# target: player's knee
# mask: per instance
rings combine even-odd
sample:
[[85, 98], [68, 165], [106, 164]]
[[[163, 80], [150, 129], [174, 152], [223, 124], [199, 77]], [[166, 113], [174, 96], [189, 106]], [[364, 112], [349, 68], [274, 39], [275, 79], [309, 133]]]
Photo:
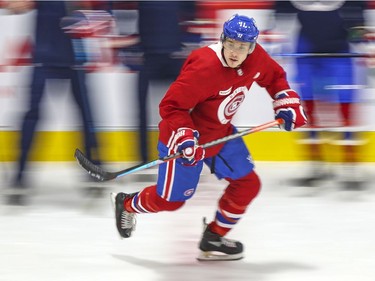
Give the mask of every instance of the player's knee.
[[259, 176], [253, 171], [243, 178], [246, 184], [245, 190], [246, 190], [247, 197], [250, 198], [250, 201], [258, 195], [260, 191], [261, 187], [261, 182]]
[[257, 196], [260, 191], [261, 187], [261, 182], [258, 175], [253, 171], [245, 176], [239, 179], [235, 180], [230, 183], [230, 193], [232, 198], [238, 205], [242, 206], [246, 206]]

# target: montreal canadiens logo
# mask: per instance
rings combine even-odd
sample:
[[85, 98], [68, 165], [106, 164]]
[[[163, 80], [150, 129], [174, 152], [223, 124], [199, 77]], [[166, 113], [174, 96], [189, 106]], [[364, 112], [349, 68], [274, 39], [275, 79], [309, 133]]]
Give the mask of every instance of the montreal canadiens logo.
[[240, 87], [233, 91], [233, 93], [226, 97], [219, 106], [217, 115], [219, 120], [222, 124], [226, 124], [231, 120], [233, 116], [238, 110], [245, 98], [245, 93], [249, 90], [245, 87]]
[[184, 196], [188, 197], [192, 195], [194, 193], [194, 189], [189, 189], [184, 192]]

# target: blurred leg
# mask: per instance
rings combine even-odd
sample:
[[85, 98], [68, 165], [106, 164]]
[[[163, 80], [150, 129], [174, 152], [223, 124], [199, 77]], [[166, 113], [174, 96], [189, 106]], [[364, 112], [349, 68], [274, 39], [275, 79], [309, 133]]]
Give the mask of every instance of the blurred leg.
[[23, 173], [26, 167], [27, 160], [32, 143], [35, 133], [36, 126], [38, 122], [39, 118], [39, 110], [40, 102], [42, 98], [44, 91], [45, 84], [48, 74], [48, 70], [44, 68], [40, 67], [35, 67], [33, 71], [32, 78], [30, 93], [30, 100], [28, 110], [25, 115], [23, 120], [21, 132], [20, 153], [18, 164], [19, 165], [17, 174], [16, 179], [16, 185], [22, 185]]
[[95, 163], [99, 164], [98, 146], [97, 141], [93, 119], [90, 102], [87, 90], [86, 83], [86, 75], [84, 70], [72, 70], [68, 69], [71, 75], [72, 91], [74, 98], [79, 108], [83, 124], [84, 141], [84, 145], [87, 157]]
[[139, 129], [139, 145], [141, 156], [141, 161], [146, 163], [149, 159], [148, 150], [149, 144], [148, 146], [148, 142], [147, 117], [148, 119], [147, 112], [147, 99], [149, 87], [150, 79], [150, 70], [148, 66], [147, 59], [145, 59], [145, 62], [140, 71], [138, 77], [138, 107]]

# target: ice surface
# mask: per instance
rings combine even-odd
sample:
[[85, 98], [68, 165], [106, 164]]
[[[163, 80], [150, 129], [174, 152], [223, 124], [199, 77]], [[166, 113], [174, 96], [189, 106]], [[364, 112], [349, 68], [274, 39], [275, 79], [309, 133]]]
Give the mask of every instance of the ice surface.
[[[300, 163], [257, 163], [257, 170], [263, 181], [262, 192], [250, 206], [246, 215], [228, 237], [239, 240], [245, 244], [245, 258], [239, 261], [223, 262], [198, 262], [196, 258], [198, 251], [197, 245], [202, 231], [202, 217], [207, 216], [210, 220], [214, 214], [217, 199], [225, 186], [225, 181], [218, 181], [205, 171], [196, 195], [178, 212], [139, 215], [137, 227], [133, 237], [121, 240], [116, 232], [112, 209], [109, 198], [109, 191], [134, 191], [153, 183], [155, 169], [146, 170], [147, 175], [130, 175], [102, 185], [105, 189], [104, 194], [98, 197], [84, 195], [84, 187], [89, 184], [81, 181], [86, 176], [75, 163], [65, 164], [40, 164], [32, 169], [32, 193], [27, 207], [0, 205], [0, 281], [80, 281], [84, 280], [97, 281], [121, 280], [148, 281], [200, 280], [309, 281], [375, 281], [375, 194], [371, 184], [374, 180], [374, 167], [365, 167], [367, 184], [366, 189], [359, 191], [342, 190], [337, 181], [328, 181], [317, 187], [298, 187], [289, 185], [287, 180], [303, 174]], [[1, 172], [2, 188], [9, 177], [10, 169], [3, 163]]]

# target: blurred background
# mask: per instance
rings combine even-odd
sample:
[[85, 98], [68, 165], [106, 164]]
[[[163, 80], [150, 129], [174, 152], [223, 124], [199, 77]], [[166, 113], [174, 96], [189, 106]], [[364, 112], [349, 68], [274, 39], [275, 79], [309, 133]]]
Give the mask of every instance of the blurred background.
[[[75, 147], [82, 149], [91, 160], [100, 165], [147, 162], [156, 158], [157, 126], [159, 120], [158, 105], [169, 85], [176, 77], [185, 58], [194, 49], [217, 41], [220, 36], [223, 22], [235, 13], [254, 17], [261, 32], [258, 42], [286, 69], [291, 85], [302, 97], [310, 122], [308, 126], [292, 133], [282, 132], [276, 128], [245, 137], [256, 161], [301, 162], [308, 170], [305, 176], [289, 184], [313, 185], [322, 179], [332, 178], [332, 173], [343, 179], [349, 168], [351, 177], [344, 180], [348, 188], [366, 180], [359, 167], [375, 162], [374, 146], [375, 110], [374, 95], [375, 5], [374, 1], [36, 1], [23, 1], [2, 1], [0, 12], [1, 29], [0, 34], [0, 158], [4, 187], [25, 187], [27, 178], [24, 174], [33, 163], [56, 162], [72, 162]], [[274, 119], [271, 101], [265, 90], [254, 83], [233, 122], [242, 130]]]
[[[0, 280], [116, 280], [127, 278], [138, 280], [189, 280], [318, 280], [341, 281], [350, 280], [373, 281], [375, 273], [374, 246], [375, 227], [373, 220], [375, 194], [372, 187], [375, 180], [375, 1], [74, 1], [0, 0], [0, 264]], [[169, 85], [176, 77], [184, 60], [192, 50], [216, 42], [220, 36], [223, 22], [236, 13], [254, 17], [261, 32], [258, 41], [286, 70], [291, 86], [300, 94], [309, 117], [309, 125], [294, 132], [286, 132], [273, 128], [244, 137], [263, 183], [262, 192], [249, 209], [249, 213], [231, 234], [246, 245], [245, 259], [236, 263], [204, 264], [195, 261], [200, 237], [202, 216], [212, 216], [225, 183], [219, 181], [205, 168], [196, 194], [181, 211], [140, 217], [134, 237], [128, 241], [118, 239], [108, 193], [112, 191], [132, 192], [155, 182], [157, 174], [155, 167], [105, 183], [94, 182], [76, 162], [73, 155], [76, 148], [80, 148], [93, 162], [109, 170], [118, 170], [156, 159], [159, 115], [158, 105]], [[273, 120], [272, 100], [264, 90], [254, 83], [233, 122], [241, 130]]]

